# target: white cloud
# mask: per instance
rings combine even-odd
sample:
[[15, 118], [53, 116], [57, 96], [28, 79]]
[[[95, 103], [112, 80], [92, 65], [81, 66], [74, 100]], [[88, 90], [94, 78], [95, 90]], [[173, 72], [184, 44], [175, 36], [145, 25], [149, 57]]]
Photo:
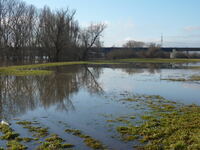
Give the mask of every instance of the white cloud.
[[[134, 33], [136, 29], [136, 25], [133, 20], [129, 19], [124, 19], [114, 22], [109, 22], [106, 29], [104, 33], [104, 37], [103, 39], [105, 42], [105, 46], [113, 46], [113, 45], [117, 46], [121, 46], [125, 41], [124, 39], [132, 39], [133, 35], [135, 35]], [[130, 38], [127, 38], [128, 37]]]
[[200, 26], [188, 26], [183, 29], [186, 31], [190, 31], [188, 32], [195, 31], [200, 31]]
[[[127, 19], [120, 19], [122, 20], [114, 21], [110, 22], [105, 20], [105, 21], [101, 22], [107, 25], [107, 27], [103, 34], [102, 40], [104, 41], [104, 46], [121, 46], [129, 40], [142, 41], [148, 43], [152, 42], [155, 43], [160, 44], [161, 42], [160, 35], [158, 34], [155, 36], [145, 32], [145, 35], [144, 33], [140, 34], [139, 29], [140, 31], [140, 27], [133, 21], [135, 20]], [[184, 28], [184, 31], [186, 32], [182, 32], [177, 35], [171, 36], [173, 35], [165, 35], [164, 33], [164, 46], [168, 47], [169, 46], [178, 46], [182, 47], [186, 46], [191, 47], [200, 47], [200, 40], [199, 42], [200, 37], [200, 33], [196, 31], [200, 31], [200, 26], [188, 26]], [[83, 27], [87, 27], [91, 22], [82, 22], [81, 25]]]

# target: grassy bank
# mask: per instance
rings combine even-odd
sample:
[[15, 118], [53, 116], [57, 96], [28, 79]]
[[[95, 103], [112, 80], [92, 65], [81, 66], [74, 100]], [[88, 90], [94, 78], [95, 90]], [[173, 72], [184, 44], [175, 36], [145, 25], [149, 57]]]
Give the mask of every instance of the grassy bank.
[[[17, 76], [34, 75], [47, 75], [52, 73], [52, 71], [46, 70], [41, 70], [41, 68], [52, 67], [69, 65], [73, 65], [94, 64], [98, 65], [107, 64], [117, 64], [140, 63], [185, 63], [200, 62], [200, 59], [161, 59], [147, 58], [149, 59], [141, 58], [137, 58], [135, 59], [122, 59], [116, 60], [98, 61], [83, 61], [65, 62], [48, 63], [40, 64], [26, 65], [12, 66], [4, 67], [0, 67], [0, 75], [13, 75]], [[37, 69], [39, 68], [40, 70]]]
[[0, 67], [0, 75], [11, 75], [20, 76], [37, 75], [48, 75], [52, 73], [54, 71], [44, 70], [40, 68], [53, 67], [59, 66], [76, 65], [81, 65], [86, 64], [84, 65], [91, 64], [101, 64], [99, 65], [106, 64], [120, 64], [116, 62], [106, 61], [91, 62], [87, 61], [78, 61], [76, 62], [62, 62], [50, 63], [38, 64], [26, 65], [12, 66], [4, 67]]
[[196, 62], [200, 62], [200, 59], [168, 59], [152, 58], [135, 58], [131, 59], [124, 59], [116, 60], [120, 62], [133, 63], [138, 63], [136, 62], [141, 63], [189, 63]]

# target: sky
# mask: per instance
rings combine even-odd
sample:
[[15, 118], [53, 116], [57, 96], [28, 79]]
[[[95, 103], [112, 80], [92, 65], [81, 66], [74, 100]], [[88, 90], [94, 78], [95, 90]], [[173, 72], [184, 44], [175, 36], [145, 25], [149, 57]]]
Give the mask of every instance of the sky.
[[81, 26], [84, 27], [88, 26], [91, 23], [105, 23], [107, 26], [103, 34], [102, 40], [104, 41], [104, 46], [120, 46], [129, 40], [134, 40], [139, 41], [161, 43], [161, 35], [163, 35], [163, 47], [171, 47], [169, 46], [177, 47], [200, 47], [200, 17], [199, 19], [200, 11], [199, 7], [200, 5], [200, 0], [24, 0], [29, 4], [34, 4], [37, 8], [41, 8], [46, 5], [55, 10], [61, 8], [68, 8], [68, 7], [72, 10], [76, 10], [76, 14], [75, 16]]

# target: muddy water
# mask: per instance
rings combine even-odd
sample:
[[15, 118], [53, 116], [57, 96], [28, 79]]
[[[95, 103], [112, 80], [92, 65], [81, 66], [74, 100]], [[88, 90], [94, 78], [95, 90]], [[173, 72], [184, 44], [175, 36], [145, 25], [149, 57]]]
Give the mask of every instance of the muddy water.
[[[16, 124], [17, 119], [18, 120], [36, 121], [40, 123], [40, 126], [49, 128], [49, 133], [55, 133], [57, 134], [68, 142], [75, 145], [74, 149], [89, 149], [80, 138], [64, 132], [68, 128], [81, 130], [86, 134], [100, 141], [109, 149], [115, 149], [119, 150], [128, 149], [132, 149], [133, 145], [138, 144], [137, 142], [124, 142], [119, 139], [119, 135], [112, 126], [108, 124], [107, 120], [119, 116], [124, 116], [133, 114], [136, 115], [141, 113], [140, 110], [134, 109], [127, 104], [122, 103], [120, 99], [134, 95], [159, 95], [167, 99], [187, 104], [200, 104], [200, 85], [198, 81], [194, 82], [178, 82], [163, 80], [161, 79], [172, 78], [187, 77], [193, 75], [198, 75], [200, 70], [196, 69], [186, 69], [185, 66], [190, 66], [195, 64], [180, 65], [176, 64], [171, 65], [171, 64], [160, 65], [156, 64], [152, 65], [119, 65], [115, 66], [111, 65], [97, 66], [78, 66], [80, 65], [70, 66], [54, 67], [49, 69], [54, 70], [54, 74], [46, 76], [27, 76], [23, 77], [7, 76], [0, 76], [0, 116], [12, 123], [11, 127], [23, 137], [32, 137], [32, 133], [29, 132], [21, 126]], [[35, 149], [39, 145], [38, 141], [36, 142], [23, 143], [31, 149]], [[6, 141], [0, 141], [1, 147], [6, 147]]]

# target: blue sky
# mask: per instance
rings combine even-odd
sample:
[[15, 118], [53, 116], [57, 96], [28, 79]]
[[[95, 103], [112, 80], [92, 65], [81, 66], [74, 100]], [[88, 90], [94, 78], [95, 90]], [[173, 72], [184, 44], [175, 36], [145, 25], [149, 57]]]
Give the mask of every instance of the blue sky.
[[161, 33], [164, 37], [164, 46], [187, 46], [200, 47], [200, 20], [199, 16], [200, 12], [199, 5], [200, 7], [200, 0], [24, 0], [30, 4], [34, 4], [36, 7], [41, 8], [45, 5], [47, 5], [53, 9], [66, 8], [74, 9], [77, 11], [76, 18], [82, 26], [86, 26], [91, 23], [102, 22], [106, 23], [107, 27], [103, 35], [104, 46], [120, 46], [128, 40], [136, 40], [148, 42], [155, 42], [160, 43]]

